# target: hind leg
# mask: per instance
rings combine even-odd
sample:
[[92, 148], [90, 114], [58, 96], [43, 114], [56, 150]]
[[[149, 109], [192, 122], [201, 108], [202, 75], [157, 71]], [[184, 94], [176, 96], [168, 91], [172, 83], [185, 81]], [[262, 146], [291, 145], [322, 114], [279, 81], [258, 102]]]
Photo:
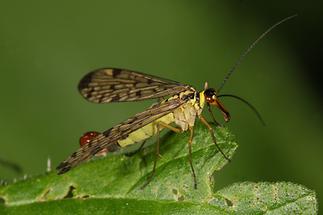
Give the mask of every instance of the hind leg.
[[157, 136], [156, 150], [155, 161], [154, 159], [153, 169], [145, 184], [140, 188], [143, 189], [151, 182], [151, 181], [156, 171], [157, 164], [158, 158], [160, 158], [161, 157], [160, 152], [160, 132], [161, 128], [167, 128], [177, 133], [181, 133], [183, 131], [179, 128], [177, 128], [162, 122], [158, 122], [156, 125], [156, 138]]

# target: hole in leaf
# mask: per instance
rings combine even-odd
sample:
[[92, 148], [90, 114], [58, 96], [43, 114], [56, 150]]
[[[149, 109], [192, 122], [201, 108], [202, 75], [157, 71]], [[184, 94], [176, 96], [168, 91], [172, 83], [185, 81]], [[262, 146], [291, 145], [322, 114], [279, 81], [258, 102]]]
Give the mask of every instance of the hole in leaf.
[[173, 194], [177, 195], [178, 193], [177, 189], [172, 189]]
[[81, 197], [84, 199], [86, 199], [90, 197], [89, 195], [85, 195]]
[[226, 198], [225, 197], [226, 204], [231, 207], [232, 205], [233, 207], [233, 202]]
[[69, 198], [73, 198], [74, 195], [73, 192], [76, 188], [75, 187], [71, 185], [70, 187], [69, 185], [69, 189], [67, 193], [64, 198], [64, 199]]
[[184, 196], [180, 196], [178, 199], [178, 201], [184, 201]]

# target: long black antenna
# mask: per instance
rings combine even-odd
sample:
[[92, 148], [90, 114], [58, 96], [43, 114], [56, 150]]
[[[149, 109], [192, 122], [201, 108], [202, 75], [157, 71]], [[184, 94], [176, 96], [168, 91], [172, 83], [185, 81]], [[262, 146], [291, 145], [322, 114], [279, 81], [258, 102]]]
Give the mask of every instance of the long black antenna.
[[271, 31], [276, 27], [285, 22], [297, 16], [297, 14], [294, 14], [294, 15], [287, 17], [276, 23], [269, 28], [256, 39], [245, 51], [241, 54], [239, 58], [234, 65], [229, 71], [225, 77], [219, 88], [217, 89], [217, 93], [219, 93], [224, 86], [227, 81], [236, 69], [241, 63], [242, 61], [249, 52], [253, 49], [255, 45]]
[[236, 99], [239, 100], [247, 105], [256, 115], [260, 122], [261, 122], [264, 127], [266, 124], [261, 115], [253, 105], [246, 100], [238, 96], [231, 94], [222, 94], [217, 96], [218, 98], [221, 97], [231, 97]]

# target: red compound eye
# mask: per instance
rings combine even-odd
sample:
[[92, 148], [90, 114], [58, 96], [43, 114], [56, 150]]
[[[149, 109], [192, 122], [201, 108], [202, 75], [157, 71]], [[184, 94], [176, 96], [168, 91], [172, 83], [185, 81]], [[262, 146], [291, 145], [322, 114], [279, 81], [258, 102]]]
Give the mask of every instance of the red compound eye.
[[100, 134], [99, 132], [93, 131], [89, 131], [91, 132], [87, 132], [82, 135], [79, 140], [79, 143], [81, 147], [89, 143], [92, 139]]

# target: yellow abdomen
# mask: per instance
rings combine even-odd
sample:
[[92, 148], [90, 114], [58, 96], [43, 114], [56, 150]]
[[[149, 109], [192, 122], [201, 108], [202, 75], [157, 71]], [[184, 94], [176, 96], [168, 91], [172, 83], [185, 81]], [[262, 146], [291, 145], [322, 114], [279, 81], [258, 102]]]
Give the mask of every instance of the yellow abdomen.
[[[123, 147], [136, 143], [140, 142], [147, 139], [152, 136], [156, 134], [157, 130], [157, 126], [158, 122], [162, 122], [166, 124], [170, 124], [174, 122], [175, 121], [173, 113], [170, 113], [166, 115], [149, 124], [148, 124], [141, 128], [129, 134], [129, 135], [126, 139], [120, 140], [118, 140], [118, 144], [122, 147]], [[162, 129], [162, 128], [163, 127], [159, 128]]]

